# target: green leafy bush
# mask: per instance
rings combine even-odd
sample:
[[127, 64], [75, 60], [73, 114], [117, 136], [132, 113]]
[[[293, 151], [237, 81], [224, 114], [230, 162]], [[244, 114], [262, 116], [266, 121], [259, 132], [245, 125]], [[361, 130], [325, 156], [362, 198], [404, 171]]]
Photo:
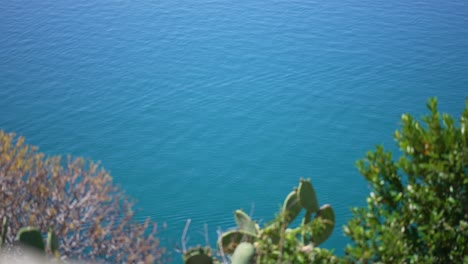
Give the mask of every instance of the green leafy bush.
[[402, 127], [400, 131], [395, 132], [395, 138], [403, 154], [399, 159], [395, 159], [380, 146], [373, 152], [369, 152], [364, 160], [359, 161], [357, 165], [361, 173], [370, 184], [372, 191], [367, 199], [367, 208], [354, 208], [354, 217], [345, 228], [345, 232], [355, 243], [346, 247], [346, 259], [351, 262], [370, 263], [459, 263], [468, 262], [468, 197], [467, 189], [468, 179], [468, 100], [458, 125], [450, 115], [438, 113], [436, 99], [430, 99], [427, 105], [431, 113], [423, 118], [423, 124], [407, 114], [402, 115]]

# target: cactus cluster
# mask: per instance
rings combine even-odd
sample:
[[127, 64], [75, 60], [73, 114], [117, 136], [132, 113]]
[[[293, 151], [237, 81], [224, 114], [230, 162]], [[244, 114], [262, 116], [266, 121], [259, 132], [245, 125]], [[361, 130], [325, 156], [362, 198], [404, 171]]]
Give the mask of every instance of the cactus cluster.
[[[334, 212], [331, 206], [327, 204], [319, 207], [317, 198], [313, 187], [310, 180], [301, 179], [298, 188], [294, 188], [292, 192], [287, 195], [282, 208], [281, 217], [288, 226], [298, 217], [303, 208], [305, 212], [300, 228], [302, 228], [308, 225], [316, 227], [319, 221], [321, 226], [320, 231], [309, 237], [304, 234], [302, 236], [302, 241], [304, 245], [312, 244], [314, 246], [318, 246], [328, 239], [332, 232], [335, 224], [335, 217]], [[228, 254], [232, 254], [239, 243], [244, 242], [254, 242], [265, 230], [269, 230], [277, 228], [277, 223], [274, 223], [263, 230], [259, 228], [258, 224], [251, 220], [250, 217], [241, 210], [236, 210], [234, 214], [238, 229], [236, 230], [223, 233], [218, 242], [219, 248]], [[289, 233], [299, 229], [288, 229]], [[312, 219], [313, 214], [315, 214], [314, 218]]]
[[[319, 208], [318, 201], [313, 187], [310, 180], [301, 179], [300, 182], [299, 187], [291, 192], [286, 199], [283, 206], [283, 211], [286, 216], [289, 216], [285, 219], [290, 224], [299, 215], [301, 208], [305, 209], [305, 214], [302, 220], [302, 226], [305, 226], [309, 224], [313, 226], [319, 222], [322, 226], [321, 231], [314, 234], [310, 237], [303, 235], [302, 240], [304, 244], [311, 244], [314, 246], [318, 246], [327, 240], [333, 231], [335, 223], [335, 215], [333, 209], [330, 205], [326, 204]], [[315, 212], [315, 218], [311, 218]]]
[[[334, 212], [331, 206], [327, 204], [320, 207], [313, 187], [309, 179], [301, 179], [298, 187], [293, 189], [286, 197], [279, 215], [281, 221], [275, 221], [263, 229], [242, 210], [236, 210], [233, 215], [238, 229], [225, 232], [218, 238], [217, 244], [222, 255], [229, 255], [232, 264], [250, 264], [255, 262], [257, 251], [257, 241], [264, 239], [269, 239], [275, 244], [280, 244], [282, 236], [286, 234], [294, 236], [300, 246], [297, 251], [306, 251], [321, 244], [329, 238], [334, 228], [335, 222], [335, 217]], [[202, 264], [214, 262], [209, 262], [201, 261], [202, 256], [208, 255], [204, 251], [194, 250], [196, 256], [199, 257], [200, 261], [190, 262], [186, 259], [187, 252], [184, 256], [185, 263]], [[301, 222], [300, 226], [293, 228], [288, 228], [301, 213], [304, 208], [305, 212]], [[205, 260], [212, 259], [210, 254]], [[191, 255], [195, 255], [192, 251]]]

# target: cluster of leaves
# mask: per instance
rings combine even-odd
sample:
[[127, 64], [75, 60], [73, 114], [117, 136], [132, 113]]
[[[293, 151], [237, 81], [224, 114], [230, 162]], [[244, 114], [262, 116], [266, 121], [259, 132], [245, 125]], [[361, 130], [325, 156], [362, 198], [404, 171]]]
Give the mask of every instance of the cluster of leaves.
[[85, 260], [102, 260], [114, 263], [133, 263], [142, 262], [149, 263], [160, 262], [164, 255], [164, 250], [160, 248], [156, 237], [157, 225], [148, 219], [143, 223], [139, 223], [134, 220], [133, 201], [119, 188], [113, 184], [111, 176], [96, 163], [86, 161], [80, 158], [68, 158], [63, 162], [60, 157], [47, 158], [35, 147], [24, 144], [24, 138], [0, 131], [0, 217], [6, 216], [10, 221], [6, 244], [13, 244], [14, 236], [22, 226], [34, 225], [43, 233], [47, 233], [50, 226], [60, 239], [60, 255], [65, 258], [73, 258]]
[[302, 236], [313, 236], [321, 233], [325, 223], [318, 221], [312, 222], [306, 225], [302, 225], [294, 229], [287, 228], [288, 224], [284, 216], [278, 215], [270, 225], [275, 228], [266, 229], [255, 243], [257, 251], [256, 263], [274, 264], [279, 263], [338, 263], [339, 259], [335, 256], [334, 256], [332, 251], [323, 248], [315, 247], [311, 244], [305, 246], [298, 238]]
[[427, 105], [431, 113], [423, 118], [425, 125], [406, 114], [402, 116], [402, 130], [395, 132], [395, 138], [403, 154], [398, 160], [393, 160], [391, 152], [385, 152], [383, 147], [377, 147], [376, 151], [367, 153], [367, 158], [358, 162], [359, 171], [371, 185], [372, 191], [367, 200], [367, 208], [357, 208], [353, 210], [354, 217], [345, 228], [345, 232], [355, 243], [346, 247], [346, 259], [353, 262], [368, 263], [468, 263], [468, 195], [467, 191], [468, 179], [468, 100], [459, 122], [459, 128], [452, 116], [438, 113], [436, 99], [430, 99]]

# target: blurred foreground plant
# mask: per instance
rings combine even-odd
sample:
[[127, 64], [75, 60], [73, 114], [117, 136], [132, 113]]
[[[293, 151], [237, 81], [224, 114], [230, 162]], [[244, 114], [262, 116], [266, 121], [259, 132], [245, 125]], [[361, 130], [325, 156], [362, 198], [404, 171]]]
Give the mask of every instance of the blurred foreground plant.
[[73, 258], [85, 260], [101, 260], [114, 263], [152, 263], [161, 261], [164, 253], [156, 237], [157, 225], [148, 219], [143, 223], [139, 223], [134, 220], [133, 202], [120, 188], [113, 184], [111, 176], [96, 163], [79, 158], [68, 158], [63, 162], [60, 157], [47, 158], [35, 147], [24, 144], [24, 138], [0, 131], [0, 217], [8, 217], [9, 221], [7, 234], [4, 246], [12, 245], [15, 235], [21, 227], [30, 225], [37, 227], [42, 234], [46, 234], [51, 226], [56, 235], [60, 238], [59, 251], [62, 258]]

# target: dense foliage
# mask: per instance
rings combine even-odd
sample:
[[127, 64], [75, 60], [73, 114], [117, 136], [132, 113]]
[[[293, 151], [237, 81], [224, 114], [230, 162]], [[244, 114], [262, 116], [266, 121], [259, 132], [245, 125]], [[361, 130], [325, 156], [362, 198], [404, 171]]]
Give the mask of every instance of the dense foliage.
[[[312, 184], [307, 180], [301, 180], [298, 187], [287, 195], [281, 210], [274, 220], [262, 228], [240, 209], [235, 212], [236, 229], [221, 233], [218, 239], [218, 251], [208, 247], [185, 249], [187, 225], [182, 238], [184, 262], [196, 264], [230, 262], [234, 264], [267, 263], [468, 263], [468, 100], [458, 123], [450, 115], [438, 113], [437, 100], [431, 99], [428, 103], [429, 114], [423, 118], [424, 124], [407, 114], [402, 115], [402, 128], [394, 134], [402, 155], [396, 159], [380, 145], [357, 164], [360, 172], [369, 183], [372, 191], [367, 199], [367, 207], [353, 209], [354, 216], [344, 229], [345, 234], [353, 241], [346, 249], [344, 258], [337, 258], [331, 251], [317, 247], [332, 234], [335, 223], [334, 212], [330, 205], [319, 206]], [[23, 144], [25, 139], [0, 131], [0, 218], [10, 219], [8, 225], [2, 225], [1, 236], [7, 246], [15, 241], [14, 234], [49, 233], [57, 237], [53, 247], [39, 246], [56, 255], [88, 260], [103, 260], [113, 263], [151, 263], [163, 261], [164, 251], [158, 247], [156, 224], [150, 222], [138, 223], [134, 221], [133, 203], [120, 189], [113, 184], [110, 175], [97, 164], [80, 159], [67, 158], [66, 163], [58, 157], [47, 158], [34, 147]], [[26, 233], [20, 228], [29, 224], [38, 228]], [[300, 226], [291, 226], [300, 215], [302, 219]]]
[[351, 262], [370, 263], [464, 263], [468, 262], [468, 195], [467, 191], [468, 179], [468, 100], [458, 124], [451, 116], [438, 112], [436, 99], [432, 99], [427, 103], [430, 114], [424, 117], [424, 124], [407, 114], [402, 115], [402, 127], [400, 131], [395, 132], [395, 138], [403, 154], [399, 159], [394, 159], [391, 153], [384, 151], [383, 147], [379, 147], [373, 152], [369, 152], [364, 160], [358, 161], [358, 167], [361, 173], [370, 184], [372, 191], [367, 199], [367, 208], [354, 208], [354, 217], [345, 228], [345, 232], [355, 243], [346, 247], [346, 259]]
[[47, 158], [34, 147], [24, 144], [24, 138], [0, 131], [0, 218], [5, 216], [9, 219], [6, 245], [12, 244], [18, 231], [21, 227], [31, 225], [36, 227], [45, 235], [51, 226], [60, 239], [60, 255], [64, 258], [74, 258], [88, 260], [102, 260], [116, 263], [159, 262], [163, 255], [163, 250], [158, 247], [158, 241], [155, 237], [156, 231], [156, 224], [149, 221], [138, 223], [134, 221], [133, 202], [117, 187], [113, 184], [111, 176], [96, 164], [79, 158], [75, 159], [69, 158], [64, 162], [58, 157]]
[[297, 237], [306, 236], [314, 236], [323, 232], [324, 225], [318, 222], [302, 225], [294, 229], [287, 229], [287, 224], [282, 216], [280, 214], [271, 224], [277, 228], [266, 229], [264, 233], [258, 240], [256, 244], [257, 252], [257, 263], [273, 264], [280, 263], [315, 263], [319, 264], [332, 263], [339, 263], [339, 259], [328, 249], [319, 247], [311, 243], [306, 245]]
[[[241, 210], [235, 210], [234, 219], [237, 225], [236, 229], [221, 233], [218, 239], [219, 255], [223, 263], [242, 264], [251, 264], [256, 263], [260, 264], [293, 263], [338, 263], [339, 259], [331, 251], [317, 247], [329, 238], [333, 231], [335, 224], [335, 215], [332, 207], [327, 204], [320, 207], [313, 187], [310, 180], [301, 179], [298, 187], [293, 189], [286, 197], [283, 206], [275, 219], [262, 228], [245, 213]], [[185, 264], [211, 264], [220, 263], [220, 259], [213, 256], [214, 250], [208, 247], [204, 248], [198, 247], [183, 251], [183, 256]], [[302, 211], [303, 214], [300, 225], [294, 226], [292, 222], [300, 216]], [[182, 241], [185, 241], [184, 234]], [[184, 233], [188, 230], [188, 225]]]

